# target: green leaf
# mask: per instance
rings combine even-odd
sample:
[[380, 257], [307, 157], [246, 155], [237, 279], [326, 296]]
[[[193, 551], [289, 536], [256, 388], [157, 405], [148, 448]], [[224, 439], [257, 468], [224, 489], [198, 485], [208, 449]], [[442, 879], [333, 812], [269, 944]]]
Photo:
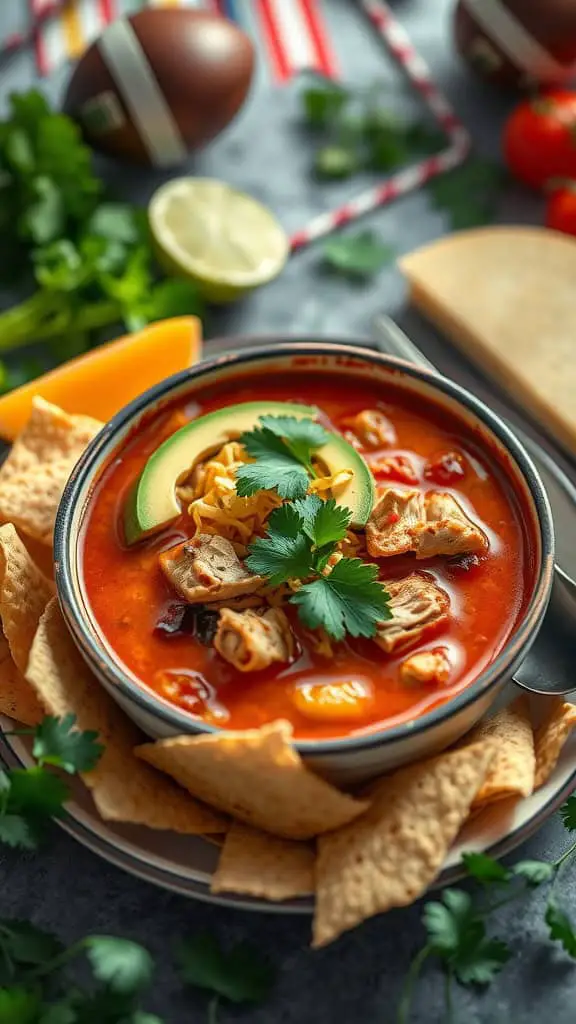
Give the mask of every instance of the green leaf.
[[33, 195], [33, 200], [27, 207], [21, 221], [21, 228], [25, 236], [30, 238], [39, 245], [44, 245], [56, 239], [63, 233], [65, 225], [65, 216], [63, 200], [61, 190], [55, 181], [45, 175], [41, 175], [34, 180]]
[[52, 959], [61, 953], [64, 947], [60, 941], [51, 933], [39, 928], [24, 920], [12, 919], [0, 919], [0, 943], [3, 950], [15, 964], [30, 966], [40, 965]]
[[274, 980], [273, 972], [270, 966], [259, 953], [244, 945], [239, 945], [227, 953], [221, 949], [216, 939], [209, 935], [203, 935], [188, 941], [181, 946], [178, 957], [181, 977], [184, 982], [193, 986], [207, 991], [237, 1004], [262, 1002], [268, 995]]
[[82, 287], [94, 276], [95, 268], [92, 264], [87, 264], [76, 246], [69, 240], [62, 239], [42, 248], [35, 256], [35, 274], [38, 284], [47, 289], [58, 292], [75, 292]]
[[132, 941], [108, 936], [92, 936], [85, 940], [87, 955], [96, 978], [110, 987], [112, 991], [121, 994], [134, 993], [149, 982], [153, 967], [152, 960], [147, 950]]
[[285, 503], [278, 508], [273, 510], [269, 517], [267, 526], [268, 534], [275, 533], [279, 534], [286, 538], [297, 538], [303, 531], [304, 522], [300, 510], [300, 504], [307, 501], [309, 497], [321, 501], [310, 494], [303, 499], [299, 499], [295, 502]]
[[379, 241], [371, 231], [363, 231], [353, 235], [336, 236], [325, 243], [323, 250], [323, 259], [328, 266], [347, 275], [360, 277], [364, 277], [374, 274], [395, 259], [395, 253], [391, 246]]
[[38, 1024], [81, 1024], [81, 1019], [78, 1015], [75, 1008], [71, 1004], [69, 1000], [65, 999], [49, 1006], [43, 1009], [41, 1015], [38, 1019]]
[[576, 795], [572, 794], [560, 808], [560, 813], [564, 827], [570, 832], [576, 832]]
[[488, 985], [511, 956], [509, 948], [499, 940], [486, 937], [485, 926], [468, 893], [461, 890], [446, 889], [442, 895], [441, 902], [429, 902], [424, 909], [423, 921], [428, 933], [431, 948], [445, 963], [448, 968], [463, 985]]
[[0, 988], [0, 1024], [37, 1024], [37, 1017], [40, 1006], [40, 1000], [36, 993], [20, 988]]
[[312, 518], [305, 522], [305, 530], [317, 549], [336, 543], [345, 537], [353, 514], [348, 508], [339, 505], [331, 498], [320, 502], [320, 506]]
[[8, 813], [0, 816], [0, 843], [16, 848], [29, 849], [35, 849], [38, 844], [38, 838], [31, 827], [29, 822], [25, 818], [20, 815]]
[[63, 810], [63, 805], [69, 796], [69, 790], [65, 783], [57, 776], [39, 766], [32, 768], [11, 770], [10, 775], [11, 787], [9, 797], [9, 810], [23, 815], [41, 819], [60, 815]]
[[329, 575], [306, 584], [290, 597], [290, 601], [298, 606], [300, 618], [311, 629], [322, 627], [334, 639], [341, 640], [347, 632], [353, 636], [371, 637], [375, 635], [377, 623], [392, 617], [388, 605], [389, 597], [378, 580], [378, 566], [363, 562], [359, 559], [343, 558], [335, 566]]
[[511, 873], [499, 862], [491, 857], [483, 853], [465, 853], [462, 857], [463, 862], [469, 875], [478, 881], [484, 883], [502, 883], [508, 881]]
[[544, 862], [531, 860], [524, 860], [513, 865], [512, 870], [513, 874], [526, 880], [529, 886], [536, 887], [545, 882], [549, 881], [554, 877], [555, 871], [554, 866], [548, 862]]
[[360, 167], [359, 157], [354, 149], [343, 145], [332, 145], [320, 148], [315, 156], [313, 165], [316, 176], [322, 179], [346, 179], [358, 171]]
[[163, 1020], [155, 1015], [146, 1013], [146, 1012], [137, 1011], [132, 1014], [126, 1024], [163, 1024]]
[[450, 225], [454, 230], [483, 225], [492, 222], [495, 216], [497, 203], [501, 193], [503, 183], [506, 179], [503, 169], [498, 165], [478, 159], [469, 159], [465, 164], [447, 173], [432, 179], [428, 186], [428, 191], [436, 208], [447, 214], [450, 220]]
[[151, 322], [162, 319], [186, 315], [202, 315], [204, 310], [203, 304], [197, 287], [194, 283], [185, 280], [169, 279], [158, 283], [154, 285], [142, 307], [146, 322]]
[[316, 128], [323, 128], [331, 126], [347, 104], [349, 96], [348, 91], [338, 83], [328, 80], [324, 82], [318, 79], [317, 83], [304, 89], [302, 93], [302, 102], [304, 115], [308, 124]]
[[16, 127], [9, 130], [6, 139], [4, 147], [4, 154], [9, 164], [18, 171], [24, 174], [33, 171], [35, 160], [34, 152], [29, 133], [23, 128]]
[[76, 716], [71, 713], [61, 718], [46, 716], [35, 730], [33, 755], [40, 764], [48, 764], [58, 767], [71, 774], [78, 772], [87, 772], [92, 770], [98, 762], [104, 749], [103, 745], [98, 742], [98, 733], [93, 731], [81, 731], [75, 728]]
[[560, 943], [563, 949], [567, 952], [569, 956], [576, 959], [576, 933], [568, 916], [559, 908], [555, 902], [551, 899], [548, 904], [545, 915], [545, 921], [548, 926], [550, 938]]
[[309, 466], [313, 452], [328, 442], [330, 438], [328, 431], [317, 422], [309, 418], [299, 419], [295, 417], [266, 415], [259, 418], [262, 428], [281, 438], [294, 456], [304, 465]]
[[239, 439], [249, 455], [257, 461], [240, 466], [235, 477], [238, 496], [248, 497], [260, 490], [276, 490], [281, 498], [295, 498], [304, 496], [309, 486], [309, 477], [305, 468], [282, 439], [267, 428], [257, 428], [241, 435]]
[[251, 572], [266, 577], [273, 586], [279, 585], [289, 579], [297, 579], [306, 578], [312, 572], [313, 562], [310, 540], [305, 534], [301, 533], [294, 537], [282, 535], [278, 533], [269, 533], [265, 538], [257, 538], [249, 547], [249, 554], [245, 561], [246, 565]]
[[125, 203], [102, 202], [95, 209], [87, 224], [87, 232], [101, 237], [109, 241], [115, 241], [130, 245], [141, 243], [147, 232], [146, 218], [144, 212], [136, 207]]

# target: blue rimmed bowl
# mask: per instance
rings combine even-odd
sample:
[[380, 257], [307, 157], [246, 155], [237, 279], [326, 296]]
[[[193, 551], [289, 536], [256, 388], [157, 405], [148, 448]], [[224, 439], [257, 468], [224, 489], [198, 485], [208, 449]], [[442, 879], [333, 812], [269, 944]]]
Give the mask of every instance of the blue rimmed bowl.
[[154, 693], [127, 670], [101, 636], [85, 593], [82, 574], [83, 531], [92, 491], [105, 466], [113, 459], [129, 436], [137, 432], [139, 423], [176, 401], [191, 401], [208, 386], [233, 383], [238, 377], [291, 374], [329, 374], [394, 388], [431, 403], [458, 422], [502, 469], [522, 513], [531, 562], [521, 616], [511, 636], [495, 659], [466, 688], [444, 704], [409, 722], [342, 739], [296, 741], [295, 746], [313, 769], [342, 784], [361, 781], [449, 746], [473, 726], [499, 698], [536, 639], [549, 601], [553, 577], [554, 543], [552, 517], [544, 487], [526, 451], [498, 416], [466, 390], [435, 373], [373, 351], [333, 341], [307, 342], [269, 338], [266, 345], [245, 348], [250, 339], [235, 339], [240, 351], [206, 361], [171, 377], [132, 402], [105, 425], [78, 462], [64, 492], [56, 520], [54, 544], [56, 582], [61, 607], [75, 643], [102, 685], [145, 733], [153, 737], [210, 732], [215, 730]]

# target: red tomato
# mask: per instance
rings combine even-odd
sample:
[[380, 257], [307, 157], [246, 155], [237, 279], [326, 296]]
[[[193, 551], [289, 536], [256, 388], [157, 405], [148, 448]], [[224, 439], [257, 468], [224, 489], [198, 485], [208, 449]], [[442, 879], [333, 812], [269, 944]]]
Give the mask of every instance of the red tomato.
[[442, 453], [432, 460], [427, 462], [424, 471], [424, 477], [436, 484], [442, 486], [448, 486], [457, 485], [466, 473], [465, 462], [461, 454], [456, 451], [447, 451]]
[[576, 92], [559, 89], [550, 89], [532, 99], [524, 101], [514, 110], [505, 127], [503, 142], [504, 156], [509, 169], [514, 176], [532, 187], [541, 188], [553, 178], [576, 178]]
[[553, 191], [548, 202], [545, 221], [546, 227], [572, 235], [576, 235], [576, 181], [564, 183]]

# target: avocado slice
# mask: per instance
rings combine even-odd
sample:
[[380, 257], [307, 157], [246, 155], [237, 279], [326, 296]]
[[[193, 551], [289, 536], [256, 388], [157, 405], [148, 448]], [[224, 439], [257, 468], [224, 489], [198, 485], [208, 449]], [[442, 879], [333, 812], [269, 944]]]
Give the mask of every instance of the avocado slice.
[[[262, 416], [269, 415], [314, 418], [318, 411], [312, 406], [291, 403], [258, 401], [233, 405], [202, 416], [183, 427], [162, 443], [150, 457], [134, 486], [125, 507], [124, 530], [126, 542], [130, 545], [164, 528], [180, 514], [181, 510], [176, 494], [176, 483], [194, 463], [216, 451], [232, 438], [255, 428]], [[333, 435], [328, 443], [318, 450], [317, 454], [331, 474], [347, 468], [353, 469], [353, 477], [339, 495], [338, 503], [351, 509], [353, 515], [352, 526], [362, 526], [366, 523], [374, 501], [374, 485], [372, 475], [363, 458], [340, 435]]]

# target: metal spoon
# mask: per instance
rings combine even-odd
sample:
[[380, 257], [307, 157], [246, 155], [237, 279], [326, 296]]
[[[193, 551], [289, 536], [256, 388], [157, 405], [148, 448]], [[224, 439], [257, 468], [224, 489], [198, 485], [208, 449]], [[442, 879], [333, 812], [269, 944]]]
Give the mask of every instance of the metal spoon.
[[[566, 694], [576, 690], [576, 583], [565, 566], [574, 561], [576, 544], [565, 532], [557, 546], [554, 582], [549, 607], [541, 630], [529, 654], [514, 675], [514, 682], [526, 690], [541, 694]], [[550, 456], [530, 437], [514, 425], [509, 424], [520, 441], [529, 452], [546, 488], [556, 524], [576, 516], [576, 489], [570, 480], [554, 463]], [[377, 317], [373, 325], [383, 351], [432, 370], [439, 372], [431, 362], [391, 318], [383, 314]]]

